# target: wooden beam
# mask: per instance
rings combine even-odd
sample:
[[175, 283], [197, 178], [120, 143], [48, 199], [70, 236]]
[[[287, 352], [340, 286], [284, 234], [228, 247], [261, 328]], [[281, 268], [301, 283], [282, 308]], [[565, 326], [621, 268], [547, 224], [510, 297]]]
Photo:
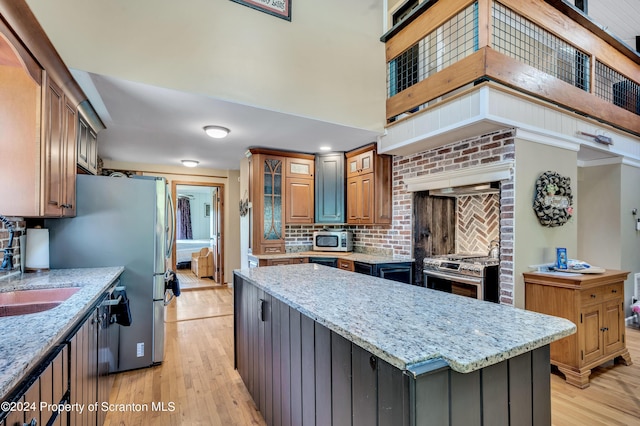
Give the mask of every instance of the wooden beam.
[[574, 111], [608, 123], [612, 125], [632, 132], [640, 136], [640, 117], [633, 113], [539, 70], [491, 49], [486, 49], [486, 77], [499, 82], [518, 90], [557, 104]]
[[412, 109], [420, 105], [477, 80], [485, 75], [485, 51], [490, 48], [485, 47], [439, 72], [413, 85], [388, 99], [386, 104], [387, 120]]

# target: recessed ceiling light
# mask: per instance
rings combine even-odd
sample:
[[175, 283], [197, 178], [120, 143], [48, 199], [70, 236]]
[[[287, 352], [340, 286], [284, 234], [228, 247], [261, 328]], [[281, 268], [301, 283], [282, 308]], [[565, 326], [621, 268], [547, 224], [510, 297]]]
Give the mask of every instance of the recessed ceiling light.
[[319, 147], [320, 151], [331, 151], [331, 147], [329, 146], [321, 146]]
[[230, 132], [231, 131], [227, 128], [219, 126], [205, 126], [204, 129], [205, 133], [209, 136], [213, 138], [223, 138], [227, 136]]
[[181, 160], [182, 164], [187, 167], [196, 167], [199, 163], [199, 161], [193, 160]]

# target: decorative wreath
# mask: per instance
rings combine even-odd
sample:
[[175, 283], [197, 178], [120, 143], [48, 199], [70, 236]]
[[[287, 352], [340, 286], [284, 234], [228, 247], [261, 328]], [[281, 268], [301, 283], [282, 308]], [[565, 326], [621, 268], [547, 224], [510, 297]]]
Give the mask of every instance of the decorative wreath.
[[573, 198], [569, 177], [564, 177], [555, 172], [548, 171], [541, 174], [537, 179], [533, 204], [533, 208], [541, 224], [548, 227], [555, 227], [564, 225], [571, 217], [573, 213]]

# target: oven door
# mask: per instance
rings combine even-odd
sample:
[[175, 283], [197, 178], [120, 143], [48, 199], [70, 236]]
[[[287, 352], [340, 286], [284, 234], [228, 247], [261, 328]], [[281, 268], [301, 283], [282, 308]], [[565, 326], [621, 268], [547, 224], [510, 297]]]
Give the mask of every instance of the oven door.
[[480, 278], [450, 274], [431, 270], [424, 270], [424, 283], [427, 288], [443, 291], [454, 294], [470, 297], [482, 300], [484, 299], [483, 288], [483, 280]]

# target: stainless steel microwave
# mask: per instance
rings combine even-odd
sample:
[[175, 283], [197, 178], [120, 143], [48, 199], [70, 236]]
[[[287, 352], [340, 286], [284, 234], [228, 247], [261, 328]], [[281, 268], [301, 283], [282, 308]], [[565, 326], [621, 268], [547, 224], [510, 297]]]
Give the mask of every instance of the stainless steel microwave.
[[313, 250], [318, 251], [353, 252], [353, 233], [350, 231], [338, 231], [324, 230], [322, 231], [315, 231], [313, 234]]

